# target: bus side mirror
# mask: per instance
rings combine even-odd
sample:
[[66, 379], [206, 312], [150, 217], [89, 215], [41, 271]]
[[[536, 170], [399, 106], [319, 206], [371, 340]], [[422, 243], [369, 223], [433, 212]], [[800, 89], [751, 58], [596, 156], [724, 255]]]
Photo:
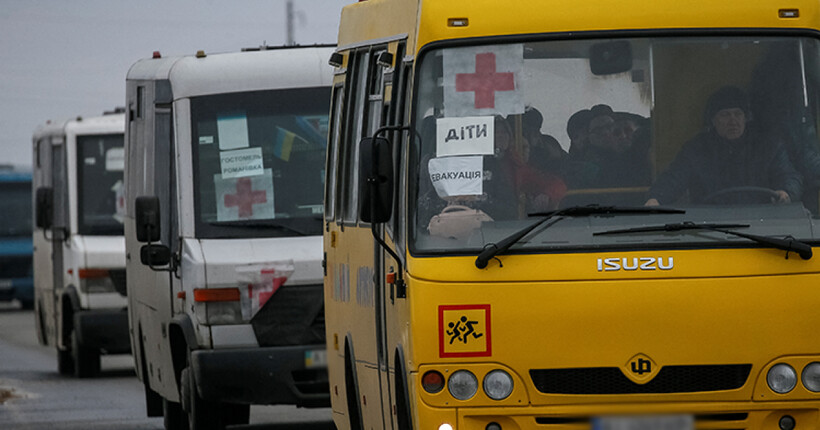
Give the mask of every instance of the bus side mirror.
[[390, 142], [386, 138], [378, 137], [374, 138], [365, 138], [360, 142], [359, 161], [359, 185], [360, 217], [362, 221], [370, 223], [382, 223], [390, 220], [393, 206], [393, 160]]
[[140, 242], [154, 242], [160, 240], [160, 207], [159, 200], [156, 196], [144, 197], [137, 197], [135, 203], [135, 219], [137, 240]]
[[170, 250], [167, 246], [159, 244], [149, 244], [141, 247], [140, 252], [140, 257], [141, 263], [152, 268], [159, 266], [167, 266], [171, 260], [171, 254]]
[[53, 189], [50, 187], [41, 187], [36, 190], [35, 203], [35, 220], [37, 228], [50, 229], [53, 225]]
[[590, 47], [590, 69], [592, 74], [597, 76], [614, 74], [626, 72], [632, 69], [633, 61], [631, 46], [628, 41], [615, 41], [609, 42], [596, 43]]

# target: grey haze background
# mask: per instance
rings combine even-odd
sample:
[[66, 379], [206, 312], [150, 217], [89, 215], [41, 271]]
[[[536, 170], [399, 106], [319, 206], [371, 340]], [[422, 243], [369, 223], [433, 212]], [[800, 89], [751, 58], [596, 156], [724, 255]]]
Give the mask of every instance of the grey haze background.
[[[0, 164], [31, 165], [30, 147], [33, 130], [47, 120], [58, 120], [80, 116], [96, 116], [117, 106], [124, 106], [126, 72], [136, 60], [149, 57], [157, 50], [164, 56], [194, 54], [198, 49], [210, 53], [236, 51], [242, 48], [263, 45], [283, 45], [286, 41], [286, 0], [130, 0], [0, 0]], [[356, 0], [294, 0], [294, 39], [297, 44], [336, 43], [340, 8]]]

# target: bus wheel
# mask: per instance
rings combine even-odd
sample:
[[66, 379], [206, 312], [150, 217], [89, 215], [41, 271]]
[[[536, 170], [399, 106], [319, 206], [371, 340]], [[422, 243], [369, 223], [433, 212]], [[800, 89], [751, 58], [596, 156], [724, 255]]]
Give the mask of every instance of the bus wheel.
[[359, 401], [357, 383], [353, 367], [353, 360], [351, 356], [351, 351], [348, 345], [345, 346], [345, 382], [347, 397], [347, 402], [348, 416], [351, 430], [362, 430], [363, 428], [361, 409], [359, 405]]
[[163, 398], [162, 402], [164, 422], [164, 426], [165, 430], [188, 430], [189, 425], [188, 423], [187, 416], [183, 410], [180, 403], [172, 402]]
[[245, 425], [249, 423], [250, 405], [241, 405], [210, 401], [202, 399], [198, 393], [195, 375], [188, 365], [182, 372], [180, 377], [181, 395], [183, 407], [186, 408], [190, 430], [222, 430], [228, 425]]
[[74, 373], [76, 377], [81, 378], [91, 377], [100, 372], [100, 353], [98, 350], [86, 347], [81, 344], [78, 339], [79, 337], [76, 332], [72, 332], [72, 350], [74, 365]]

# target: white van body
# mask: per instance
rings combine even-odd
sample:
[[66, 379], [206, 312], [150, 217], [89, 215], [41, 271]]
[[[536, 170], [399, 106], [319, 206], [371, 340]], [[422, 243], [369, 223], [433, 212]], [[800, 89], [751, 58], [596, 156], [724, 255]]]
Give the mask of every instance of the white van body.
[[[120, 110], [102, 116], [47, 123], [36, 129], [33, 138], [33, 191], [34, 206], [33, 255], [35, 298], [34, 302], [38, 337], [42, 344], [56, 346], [58, 353], [58, 370], [64, 374], [72, 373], [80, 377], [92, 376], [100, 370], [100, 353], [113, 354], [130, 352], [126, 306], [125, 263], [125, 245], [122, 233], [122, 193], [124, 116]], [[49, 205], [40, 201], [44, 193], [51, 195]], [[52, 221], [46, 226], [40, 221], [44, 215]]]
[[[308, 407], [329, 405], [323, 333], [313, 332], [324, 327], [322, 288], [323, 278], [321, 224], [321, 197], [324, 167], [324, 154], [332, 70], [327, 64], [333, 47], [292, 47], [233, 53], [147, 59], [136, 62], [127, 74], [126, 174], [126, 209], [125, 226], [130, 329], [137, 374], [145, 386], [148, 416], [164, 414], [167, 428], [221, 428], [226, 425], [247, 423], [249, 404], [294, 404]], [[159, 241], [139, 240], [138, 197], [158, 202]], [[301, 138], [272, 122], [285, 118], [318, 127], [324, 135]], [[159, 265], [153, 260], [143, 263], [144, 252], [149, 246], [170, 252], [170, 258]], [[299, 199], [301, 191], [312, 196], [309, 204], [294, 206], [291, 214], [283, 213], [284, 197]], [[309, 168], [297, 168], [295, 163], [303, 153], [323, 160]], [[250, 194], [266, 201], [260, 204], [240, 201], [241, 182]], [[219, 194], [222, 184], [236, 187], [237, 207], [229, 205], [229, 192]], [[290, 146], [272, 155], [280, 135], [290, 138]], [[296, 222], [310, 224], [311, 234], [295, 234], [301, 227], [287, 223]], [[264, 287], [287, 278], [281, 288]], [[265, 219], [254, 219], [260, 212], [270, 210]], [[303, 112], [290, 117], [290, 106]], [[290, 181], [292, 174], [304, 179]]]

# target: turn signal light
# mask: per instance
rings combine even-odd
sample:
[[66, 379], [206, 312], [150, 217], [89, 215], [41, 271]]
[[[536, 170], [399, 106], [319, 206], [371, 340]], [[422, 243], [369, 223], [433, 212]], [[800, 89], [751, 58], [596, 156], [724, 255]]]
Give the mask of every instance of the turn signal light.
[[194, 289], [194, 302], [222, 302], [239, 301], [240, 297], [239, 288], [219, 288], [217, 289]]

